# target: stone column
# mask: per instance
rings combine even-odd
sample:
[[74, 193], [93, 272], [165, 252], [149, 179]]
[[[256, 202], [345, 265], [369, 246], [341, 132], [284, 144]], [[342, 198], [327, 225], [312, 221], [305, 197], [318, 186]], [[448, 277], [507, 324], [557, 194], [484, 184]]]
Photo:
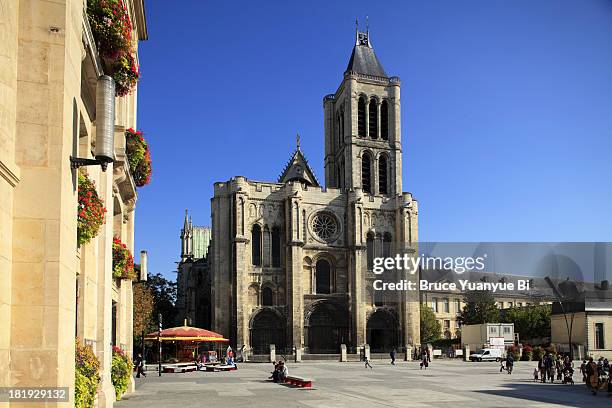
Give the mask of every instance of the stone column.
[[347, 348], [346, 344], [341, 344], [341, 357], [340, 361], [342, 362], [346, 362], [348, 361], [347, 354]]
[[275, 362], [276, 360], [276, 353], [275, 346], [274, 344], [270, 344], [270, 362]]
[[243, 233], [242, 227], [244, 220], [244, 207], [248, 198], [246, 194], [241, 193], [248, 190], [248, 185], [245, 178], [240, 178], [236, 180], [238, 193], [235, 196], [232, 207], [232, 216], [236, 221], [236, 231], [232, 231], [234, 243], [234, 249], [236, 252], [235, 260], [236, 264], [235, 285], [235, 302], [237, 310], [236, 315], [237, 323], [236, 340], [236, 347], [249, 343], [249, 324], [250, 314], [246, 304], [246, 286], [248, 277], [247, 252], [247, 240]]
[[17, 78], [19, 2], [12, 0], [0, 0], [0, 62], [0, 118], [0, 277], [0, 320], [4, 328], [0, 333], [0, 387], [12, 385], [10, 368], [11, 316], [12, 291], [13, 233], [13, 201], [14, 191], [19, 181], [19, 170], [15, 162], [16, 120], [17, 94]]

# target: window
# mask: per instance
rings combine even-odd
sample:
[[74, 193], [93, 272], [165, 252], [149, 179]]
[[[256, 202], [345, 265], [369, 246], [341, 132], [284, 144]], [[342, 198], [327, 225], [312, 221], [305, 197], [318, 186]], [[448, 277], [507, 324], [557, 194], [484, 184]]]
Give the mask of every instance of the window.
[[384, 140], [388, 140], [389, 136], [389, 127], [388, 108], [388, 104], [387, 100], [383, 100], [381, 104], [380, 113], [381, 111], [381, 138]]
[[602, 323], [595, 323], [595, 348], [598, 349], [604, 349], [605, 347], [604, 334], [604, 324]]
[[252, 228], [252, 238], [251, 242], [252, 252], [252, 264], [256, 266], [261, 266], [261, 227], [256, 224]]
[[437, 298], [432, 298], [431, 305], [432, 310], [437, 313], [438, 311], [437, 302]]
[[456, 299], [455, 302], [455, 312], [456, 314], [460, 314], [461, 312], [461, 303], [459, 299]]
[[273, 299], [273, 293], [271, 288], [269, 287], [265, 287], [262, 291], [262, 305], [265, 306], [271, 306], [274, 304]]
[[369, 135], [371, 139], [375, 139], [379, 136], [377, 135], [378, 131], [378, 122], [377, 101], [375, 98], [371, 98], [369, 105], [369, 123], [368, 125]]
[[367, 252], [367, 266], [368, 270], [372, 270], [373, 269], [374, 249], [374, 236], [372, 233], [368, 233], [367, 236], [366, 240]]
[[366, 102], [364, 97], [360, 97], [358, 101], [358, 136], [363, 137], [367, 136], [366, 135], [366, 121], [365, 117], [366, 107]]
[[372, 194], [371, 185], [371, 159], [369, 153], [364, 153], [362, 157], [362, 189], [364, 193]]
[[272, 229], [272, 267], [280, 267], [281, 256], [280, 255], [281, 240], [280, 235], [280, 230], [277, 226]]
[[312, 226], [313, 230], [317, 236], [323, 240], [329, 240], [335, 237], [338, 231], [338, 226], [334, 216], [325, 212], [323, 212], [318, 214], [314, 217]]
[[444, 313], [449, 313], [450, 311], [449, 300], [448, 298], [444, 298], [443, 300], [444, 308]]
[[379, 171], [379, 194], [384, 195], [388, 195], [387, 180], [387, 156], [383, 155], [379, 157], [378, 169]]
[[385, 233], [383, 236], [382, 256], [386, 258], [391, 256], [391, 243], [392, 239], [390, 233]]
[[329, 262], [326, 260], [322, 259], [317, 261], [316, 266], [315, 278], [316, 280], [316, 294], [329, 294], [331, 287], [331, 270]]
[[511, 332], [511, 328], [508, 326], [504, 326], [503, 329], [503, 333], [506, 334], [510, 334]]

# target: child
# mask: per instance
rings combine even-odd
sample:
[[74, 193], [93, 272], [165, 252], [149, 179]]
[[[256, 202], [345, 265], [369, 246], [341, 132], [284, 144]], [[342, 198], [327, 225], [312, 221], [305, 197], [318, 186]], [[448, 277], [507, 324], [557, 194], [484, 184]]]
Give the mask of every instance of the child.
[[365, 367], [367, 370], [368, 366], [372, 371], [373, 368], [370, 363], [370, 360], [366, 357], [364, 359], [365, 363]]
[[533, 373], [534, 381], [535, 382], [539, 381], [538, 380], [539, 372], [538, 368], [535, 368]]

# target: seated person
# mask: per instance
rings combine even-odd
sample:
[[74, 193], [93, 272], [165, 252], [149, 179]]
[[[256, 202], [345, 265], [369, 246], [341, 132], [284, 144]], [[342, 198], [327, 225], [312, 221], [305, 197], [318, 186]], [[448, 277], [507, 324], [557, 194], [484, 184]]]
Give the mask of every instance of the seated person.
[[280, 382], [284, 382], [286, 377], [288, 376], [288, 371], [287, 367], [284, 363], [283, 361], [280, 362], [279, 375], [279, 380]]

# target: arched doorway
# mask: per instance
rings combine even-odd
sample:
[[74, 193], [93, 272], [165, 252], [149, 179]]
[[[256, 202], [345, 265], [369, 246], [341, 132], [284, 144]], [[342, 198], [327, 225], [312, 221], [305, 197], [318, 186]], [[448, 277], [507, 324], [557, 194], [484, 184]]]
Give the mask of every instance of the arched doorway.
[[285, 346], [285, 326], [284, 319], [272, 310], [265, 309], [261, 311], [253, 318], [251, 326], [251, 344], [254, 354], [265, 354], [269, 353], [269, 345], [274, 344], [277, 350], [284, 350]]
[[371, 315], [367, 322], [367, 342], [370, 346], [371, 351], [376, 353], [385, 352], [390, 352], [393, 348], [397, 348], [398, 344], [398, 333], [397, 322], [393, 315], [388, 310], [378, 310]]
[[312, 354], [331, 354], [340, 353], [340, 344], [347, 344], [348, 340], [348, 317], [346, 311], [342, 311], [331, 305], [325, 304], [318, 304], [307, 318], [305, 330], [305, 336], [307, 340], [308, 352]]

